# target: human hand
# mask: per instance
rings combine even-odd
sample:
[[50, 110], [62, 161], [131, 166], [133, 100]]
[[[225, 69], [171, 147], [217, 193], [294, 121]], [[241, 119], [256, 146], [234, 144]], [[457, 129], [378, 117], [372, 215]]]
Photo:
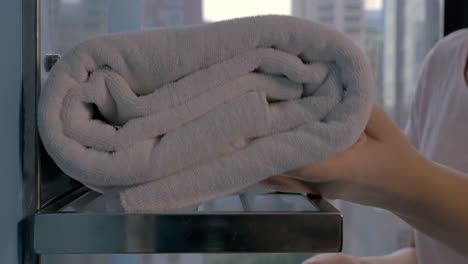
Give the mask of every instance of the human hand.
[[342, 254], [334, 253], [330, 254], [321, 254], [308, 259], [303, 262], [302, 264], [362, 264], [362, 263], [359, 258]]
[[356, 143], [348, 149], [330, 158], [294, 171], [288, 172], [287, 176], [299, 179], [313, 183], [317, 192], [326, 198], [347, 200], [352, 202], [389, 209], [400, 206], [405, 201], [411, 200], [414, 193], [414, 189], [421, 181], [415, 176], [421, 174], [420, 170], [431, 168], [431, 162], [425, 158], [414, 149], [398, 127], [383, 110], [374, 105], [370, 119], [364, 132]]
[[360, 204], [378, 207], [389, 210], [420, 231], [443, 243], [461, 254], [468, 257], [468, 251], [466, 245], [466, 238], [468, 234], [468, 201], [467, 197], [468, 183], [468, 174], [442, 166], [424, 157], [414, 149], [395, 123], [379, 107], [374, 107], [368, 124], [362, 136], [352, 147], [330, 158], [287, 173], [287, 176], [310, 182], [316, 192], [326, 198], [346, 200]]
[[405, 248], [394, 252], [388, 255], [383, 256], [371, 257], [357, 257], [341, 254], [334, 253], [332, 254], [324, 254], [318, 255], [304, 261], [303, 264], [398, 264], [417, 264], [417, 257], [416, 252], [414, 248]]

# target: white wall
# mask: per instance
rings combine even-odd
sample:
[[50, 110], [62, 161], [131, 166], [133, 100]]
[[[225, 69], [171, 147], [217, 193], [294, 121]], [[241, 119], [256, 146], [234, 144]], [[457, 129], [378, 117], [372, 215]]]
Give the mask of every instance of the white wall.
[[15, 0], [2, 0], [0, 3], [0, 121], [0, 223], [0, 263], [9, 264], [13, 264], [18, 263], [18, 238], [17, 226], [22, 214], [21, 183], [20, 122], [21, 74], [21, 3], [23, 1]]

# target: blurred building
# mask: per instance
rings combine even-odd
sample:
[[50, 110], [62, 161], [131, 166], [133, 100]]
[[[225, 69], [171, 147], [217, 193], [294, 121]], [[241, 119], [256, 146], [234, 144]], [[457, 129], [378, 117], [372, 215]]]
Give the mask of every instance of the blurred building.
[[42, 50], [48, 53], [53, 53], [64, 54], [71, 48], [81, 42], [107, 33], [113, 33], [133, 31], [139, 31], [141, 28], [141, 0], [134, 0], [130, 1], [124, 0], [50, 0], [46, 1], [41, 1], [42, 8], [41, 30], [41, 42]]
[[[109, 2], [107, 7], [108, 9], [108, 32], [111, 33], [127, 32], [136, 31], [140, 31], [141, 29], [142, 0], [134, 0], [130, 1], [126, 0], [108, 0]], [[94, 0], [95, 3], [99, 1]], [[105, 0], [98, 0], [101, 1], [107, 1]]]
[[345, 0], [347, 1], [339, 0], [292, 0], [292, 12], [294, 16], [312, 20], [324, 24], [331, 26], [340, 31], [345, 33], [349, 37], [360, 47], [364, 47], [365, 43], [365, 24], [363, 0]]
[[142, 25], [144, 29], [147, 29], [159, 27], [169, 27], [193, 24], [199, 24], [203, 23], [202, 14], [202, 0], [143, 0], [142, 17]]
[[63, 54], [75, 45], [85, 40], [108, 32], [108, 10], [109, 0], [78, 0], [74, 1], [54, 0], [41, 1], [42, 17], [45, 18], [41, 20], [41, 42], [42, 50], [51, 53], [56, 53]]
[[384, 86], [385, 109], [390, 113], [401, 127], [406, 123], [410, 105], [417, 83], [424, 58], [429, 51], [441, 36], [442, 28], [441, 14], [442, 8], [441, 0], [414, 0], [410, 1], [402, 0], [384, 0], [384, 12], [385, 16], [384, 37], [384, 59], [383, 64], [384, 78], [383, 82]]
[[364, 50], [369, 60], [374, 74], [374, 78], [376, 91], [376, 101], [379, 105], [383, 105], [384, 101], [383, 94], [383, 23], [383, 14], [382, 10], [371, 10], [373, 11], [366, 10], [365, 15], [365, 46]]
[[48, 53], [56, 53], [63, 54], [75, 45], [87, 39], [108, 33], [115, 33], [122, 32], [137, 31], [159, 27], [167, 27], [202, 23], [202, 0], [134, 0], [130, 1], [126, 0], [49, 0], [47, 1], [41, 1], [42, 7], [42, 29], [42, 49]]

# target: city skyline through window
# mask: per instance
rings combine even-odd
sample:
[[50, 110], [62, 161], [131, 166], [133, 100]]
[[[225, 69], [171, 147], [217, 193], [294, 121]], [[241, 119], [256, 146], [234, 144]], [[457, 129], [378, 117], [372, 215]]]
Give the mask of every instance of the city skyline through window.
[[[277, 0], [273, 1], [265, 0], [254, 0], [256, 1], [248, 0], [226, 1], [212, 0], [203, 0], [203, 21], [213, 22], [232, 18], [249, 16], [253, 15], [270, 14], [293, 15], [292, 10], [292, 0]], [[377, 11], [382, 9], [382, 0], [364, 0], [364, 9], [367, 10]], [[244, 7], [249, 6], [249, 9]]]

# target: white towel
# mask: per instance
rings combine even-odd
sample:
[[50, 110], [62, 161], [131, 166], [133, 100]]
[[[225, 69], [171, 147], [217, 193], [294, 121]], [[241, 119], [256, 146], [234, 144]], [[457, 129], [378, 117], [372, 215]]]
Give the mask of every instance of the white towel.
[[104, 36], [82, 43], [65, 55], [54, 67], [40, 96], [38, 122], [40, 134], [47, 151], [64, 172], [94, 189], [105, 193], [98, 202], [108, 210], [141, 211], [162, 211], [187, 207], [242, 190], [270, 177], [325, 159], [351, 146], [363, 130], [368, 119], [373, 101], [373, 81], [369, 64], [359, 48], [342, 34], [317, 23], [286, 16], [262, 16], [238, 19], [203, 25]]

